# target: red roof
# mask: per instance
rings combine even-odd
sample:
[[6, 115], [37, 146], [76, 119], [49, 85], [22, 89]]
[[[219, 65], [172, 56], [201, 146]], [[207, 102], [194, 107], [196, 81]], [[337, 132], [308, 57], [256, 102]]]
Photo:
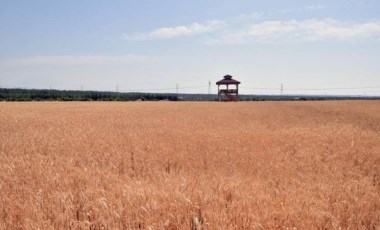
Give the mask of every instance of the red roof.
[[225, 78], [215, 83], [218, 85], [225, 84], [223, 85], [238, 84], [242, 83], [236, 80], [232, 79], [232, 76], [231, 75], [227, 75], [223, 77]]

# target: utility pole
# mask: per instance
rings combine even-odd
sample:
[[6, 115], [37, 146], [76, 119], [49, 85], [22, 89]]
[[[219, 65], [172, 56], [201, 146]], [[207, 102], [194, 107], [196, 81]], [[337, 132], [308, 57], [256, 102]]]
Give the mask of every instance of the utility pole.
[[116, 92], [119, 93], [119, 85], [116, 85]]
[[210, 95], [212, 93], [211, 90], [211, 82], [209, 79], [208, 91], [208, 95]]
[[177, 82], [176, 87], [176, 93], [178, 96], [179, 91], [179, 87]]
[[81, 91], [85, 90], [84, 89], [83, 85], [81, 85]]
[[284, 89], [283, 84], [281, 84], [281, 95], [283, 95], [283, 93]]

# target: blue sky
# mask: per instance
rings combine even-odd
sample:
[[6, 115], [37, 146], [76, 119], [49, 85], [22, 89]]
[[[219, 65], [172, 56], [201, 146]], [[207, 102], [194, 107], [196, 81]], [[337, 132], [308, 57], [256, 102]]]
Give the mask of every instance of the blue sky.
[[120, 91], [155, 89], [154, 92], [175, 92], [176, 83], [183, 93], [207, 93], [208, 80], [212, 82], [214, 94], [216, 90], [215, 82], [229, 73], [242, 82], [241, 93], [264, 94], [280, 94], [280, 85], [284, 83], [284, 93], [375, 95], [380, 95], [380, 1], [366, 0], [306, 1], [292, 0], [288, 1], [208, 0], [197, 1], [165, 0], [160, 1], [146, 0], [103, 0], [33, 0], [0, 0], [0, 87], [46, 88], [67, 89], [116, 90], [117, 85]]

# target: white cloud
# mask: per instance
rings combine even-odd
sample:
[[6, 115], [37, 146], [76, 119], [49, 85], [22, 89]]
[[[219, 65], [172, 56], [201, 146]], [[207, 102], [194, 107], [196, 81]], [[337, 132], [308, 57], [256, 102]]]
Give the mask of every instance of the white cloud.
[[208, 43], [230, 44], [235, 44], [251, 42], [272, 42], [295, 41], [318, 41], [325, 40], [348, 41], [354, 41], [360, 39], [370, 39], [377, 40], [380, 36], [380, 21], [370, 21], [358, 23], [343, 22], [331, 19], [325, 19], [321, 20], [315, 19], [310, 19], [308, 20], [295, 20], [279, 21], [281, 20], [266, 21], [247, 25], [243, 25], [239, 28], [228, 28], [221, 34], [215, 35], [212, 40], [209, 40]]
[[147, 33], [142, 33], [130, 35], [126, 34], [123, 37], [128, 40], [136, 41], [143, 40], [168, 39], [179, 37], [190, 36], [208, 33], [214, 31], [223, 27], [224, 23], [218, 20], [212, 20], [214, 21], [209, 21], [203, 24], [195, 23], [187, 26], [165, 27], [157, 29]]
[[344, 23], [333, 20], [328, 20], [320, 21], [314, 20], [310, 20], [305, 22], [301, 28], [310, 33], [306, 34], [304, 38], [307, 40], [322, 40], [326, 39], [347, 40], [364, 39], [368, 39], [372, 38], [376, 39], [380, 37], [380, 21], [372, 21], [360, 23]]
[[91, 55], [78, 55], [76, 56], [65, 55], [61, 56], [36, 56], [23, 58], [5, 59], [0, 59], [0, 67], [8, 67], [33, 66], [72, 66], [95, 65], [103, 65], [119, 63], [119, 64], [128, 63], [145, 62], [149, 61], [153, 59], [153, 57], [140, 55], [129, 55], [113, 56]]
[[[281, 20], [264, 20], [264, 13], [260, 12], [254, 12], [250, 14], [244, 14], [233, 17], [228, 17], [223, 20], [218, 20], [208, 21], [204, 23], [194, 23], [187, 26], [165, 27], [157, 29], [147, 33], [141, 33], [129, 35], [123, 35], [126, 40], [137, 41], [167, 39], [171, 39], [188, 36], [201, 35], [201, 39], [204, 44], [237, 44], [253, 42], [275, 42], [298, 41], [308, 42], [317, 41], [347, 41], [370, 40], [378, 41], [380, 38], [380, 20], [376, 20], [360, 22], [350, 22], [331, 19]], [[323, 5], [311, 5], [305, 7], [289, 10], [293, 11], [308, 11], [325, 9]]]

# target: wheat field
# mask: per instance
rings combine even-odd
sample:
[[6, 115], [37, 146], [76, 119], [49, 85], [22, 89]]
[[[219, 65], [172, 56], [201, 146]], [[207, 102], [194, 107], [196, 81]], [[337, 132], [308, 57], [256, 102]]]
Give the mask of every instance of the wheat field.
[[380, 101], [337, 101], [333, 102], [248, 102], [228, 103], [206, 102], [80, 102], [0, 103], [0, 229], [222, 229], [380, 229]]

